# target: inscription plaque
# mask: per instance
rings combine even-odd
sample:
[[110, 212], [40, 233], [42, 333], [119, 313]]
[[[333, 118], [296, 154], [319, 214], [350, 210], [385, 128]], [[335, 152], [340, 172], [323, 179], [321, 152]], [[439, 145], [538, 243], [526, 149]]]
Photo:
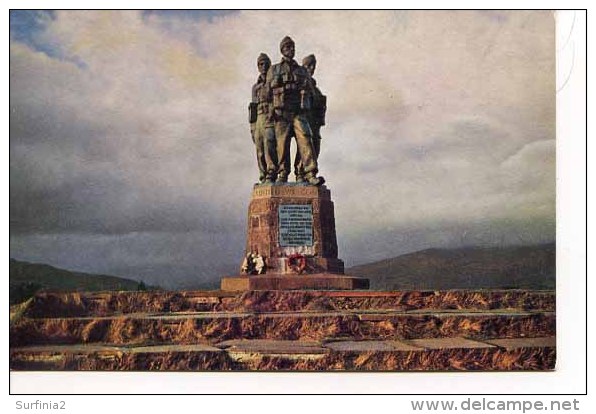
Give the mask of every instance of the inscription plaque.
[[281, 247], [313, 246], [313, 231], [312, 227], [313, 221], [313, 216], [312, 205], [298, 204], [283, 204], [279, 206], [278, 214], [279, 220], [279, 243]]

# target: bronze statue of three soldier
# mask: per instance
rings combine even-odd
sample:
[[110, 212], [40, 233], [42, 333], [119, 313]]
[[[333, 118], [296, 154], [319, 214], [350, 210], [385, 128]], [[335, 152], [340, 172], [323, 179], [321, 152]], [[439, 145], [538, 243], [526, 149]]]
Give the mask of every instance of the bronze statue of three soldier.
[[249, 119], [251, 127], [251, 134], [256, 147], [259, 181], [266, 184], [287, 182], [291, 171], [290, 154], [291, 137], [296, 138], [297, 150], [294, 166], [296, 181], [317, 186], [324, 183], [324, 177], [317, 177], [318, 169], [317, 159], [320, 152], [320, 128], [325, 124], [326, 98], [317, 87], [313, 77], [316, 66], [315, 55], [306, 56], [301, 67], [294, 59], [295, 45], [292, 39], [287, 36], [281, 41], [280, 48], [282, 55], [282, 62], [272, 65], [267, 55], [262, 53], [257, 60], [257, 65], [260, 75], [252, 90], [252, 101], [249, 106]]

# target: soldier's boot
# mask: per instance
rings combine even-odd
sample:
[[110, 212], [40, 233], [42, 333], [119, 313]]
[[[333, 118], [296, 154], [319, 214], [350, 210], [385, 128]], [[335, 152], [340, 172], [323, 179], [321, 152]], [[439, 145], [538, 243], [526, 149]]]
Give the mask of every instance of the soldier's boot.
[[317, 177], [313, 174], [307, 174], [305, 178], [308, 183], [315, 186], [319, 186], [325, 183], [325, 179], [322, 177], [321, 176]]
[[[306, 174], [303, 167], [301, 162], [294, 166], [295, 167], [294, 171], [296, 183], [305, 183], [306, 181], [305, 176]], [[298, 155], [295, 157], [297, 158], [300, 156]]]
[[287, 176], [283, 175], [279, 174], [276, 180], [276, 183], [286, 183], [288, 180]]
[[264, 183], [265, 184], [271, 184], [275, 182], [276, 181], [276, 177], [275, 174], [270, 174], [268, 173], [265, 178]]

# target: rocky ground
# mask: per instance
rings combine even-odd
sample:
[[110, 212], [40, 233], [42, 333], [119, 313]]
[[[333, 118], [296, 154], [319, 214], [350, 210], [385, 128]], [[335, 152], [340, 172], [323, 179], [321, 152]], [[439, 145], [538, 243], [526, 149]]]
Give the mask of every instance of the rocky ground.
[[418, 291], [396, 292], [344, 291], [253, 291], [241, 293], [214, 291], [157, 292], [40, 293], [13, 315], [10, 328], [11, 366], [13, 370], [373, 370], [546, 370], [555, 368], [555, 296], [553, 291], [500, 290], [472, 291]]

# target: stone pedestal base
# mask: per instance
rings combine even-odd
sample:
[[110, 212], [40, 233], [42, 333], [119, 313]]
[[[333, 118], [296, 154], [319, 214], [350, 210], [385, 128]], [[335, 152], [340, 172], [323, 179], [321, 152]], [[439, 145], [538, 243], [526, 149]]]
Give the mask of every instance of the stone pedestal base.
[[295, 275], [293, 270], [288, 267], [287, 259], [295, 254], [305, 258], [306, 264], [303, 273], [312, 274], [325, 273], [344, 274], [344, 263], [338, 256], [333, 202], [331, 200], [330, 191], [324, 186], [319, 187], [292, 183], [270, 185], [258, 185], [254, 187], [248, 211], [246, 253], [258, 253], [267, 260], [267, 273]]
[[[306, 263], [304, 271], [304, 274], [311, 274], [330, 273], [344, 275], [344, 262], [340, 259], [332, 258], [310, 257], [305, 257]], [[287, 258], [270, 258], [267, 262], [269, 267], [273, 269], [273, 273], [280, 274], [284, 274], [288, 276], [296, 276], [294, 271], [288, 266]]]
[[270, 274], [232, 277], [223, 277], [221, 283], [221, 290], [229, 291], [270, 290], [344, 290], [369, 289], [369, 280], [367, 279], [350, 276], [325, 273], [318, 273], [316, 274], [288, 275], [282, 274]]
[[346, 290], [369, 289], [369, 280], [344, 275], [344, 262], [338, 258], [338, 250], [335, 225], [334, 208], [329, 189], [324, 186], [315, 186], [291, 183], [269, 185], [255, 185], [249, 207], [247, 221], [247, 239], [245, 253], [246, 258], [240, 271], [252, 272], [245, 263], [256, 264], [257, 252], [265, 264], [266, 273], [259, 275], [243, 275], [222, 278], [221, 289], [225, 291], [280, 290]]

